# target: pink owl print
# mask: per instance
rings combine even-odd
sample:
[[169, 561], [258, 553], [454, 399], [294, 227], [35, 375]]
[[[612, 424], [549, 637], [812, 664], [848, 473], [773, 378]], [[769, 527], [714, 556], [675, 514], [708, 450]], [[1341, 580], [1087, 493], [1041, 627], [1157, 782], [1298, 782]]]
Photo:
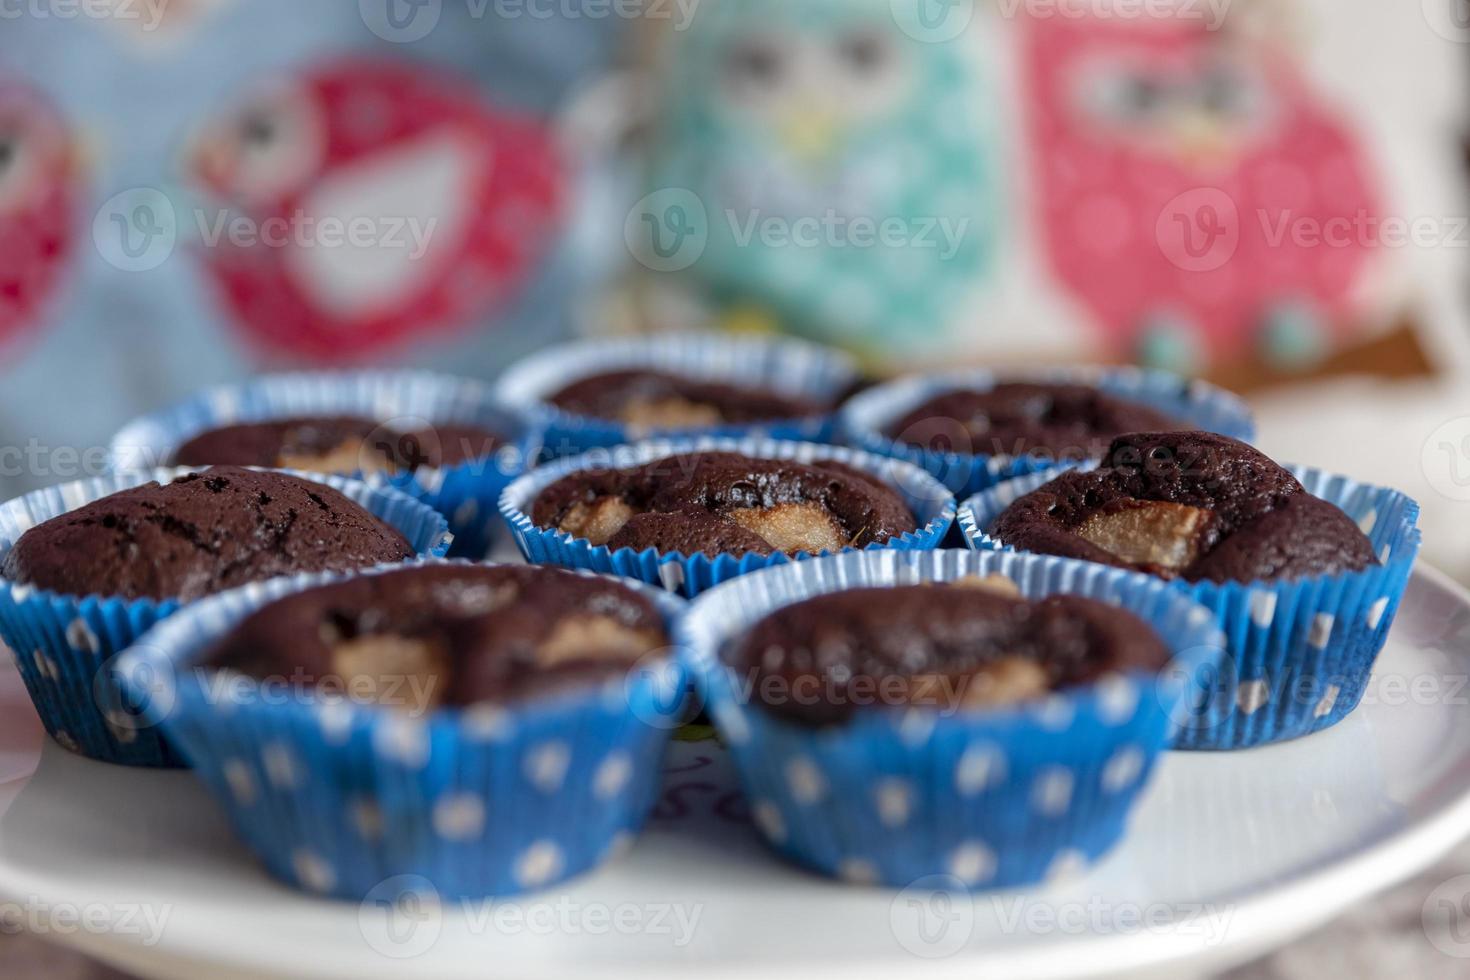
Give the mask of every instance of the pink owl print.
[[1112, 354], [1187, 371], [1250, 359], [1302, 367], [1326, 355], [1352, 325], [1356, 296], [1376, 245], [1377, 195], [1363, 148], [1278, 47], [1256, 36], [1188, 18], [1032, 16], [1025, 25], [1024, 72], [1043, 241], [1054, 276], [1088, 309]]

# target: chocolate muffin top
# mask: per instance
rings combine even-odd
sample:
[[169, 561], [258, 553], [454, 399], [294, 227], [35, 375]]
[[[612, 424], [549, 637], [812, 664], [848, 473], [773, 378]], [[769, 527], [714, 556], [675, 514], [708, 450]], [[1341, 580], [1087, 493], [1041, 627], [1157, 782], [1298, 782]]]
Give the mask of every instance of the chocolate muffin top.
[[1131, 434], [1114, 440], [1101, 467], [1093, 472], [1068, 472], [1009, 506], [992, 524], [989, 535], [1020, 550], [1071, 557], [1189, 581], [1248, 582], [1356, 571], [1378, 563], [1370, 541], [1341, 509], [1308, 493], [1289, 472], [1247, 444], [1224, 436], [1198, 432]]
[[1114, 437], [1130, 432], [1175, 430], [1186, 426], [1147, 405], [1125, 400], [1088, 385], [1011, 382], [997, 384], [989, 391], [955, 390], [939, 395], [909, 413], [889, 428], [890, 437], [940, 452], [1019, 456], [1031, 453], [1066, 459], [1092, 459], [1100, 457]]
[[415, 470], [424, 467], [452, 466], [489, 457], [504, 443], [498, 436], [481, 427], [451, 423], [403, 430], [353, 416], [303, 417], [237, 424], [202, 432], [183, 444], [174, 454], [173, 465], [188, 466], [224, 465], [290, 468], [312, 472], [345, 474], [359, 472]]
[[857, 711], [875, 707], [930, 707], [948, 711], [1002, 706], [1041, 697], [1052, 691], [1093, 682], [1108, 674], [1138, 670], [1156, 672], [1168, 664], [1169, 651], [1151, 627], [1132, 613], [1083, 597], [1059, 594], [1035, 602], [1024, 599], [1010, 580], [997, 577], [919, 586], [854, 589], [827, 594], [782, 608], [759, 622], [729, 649], [726, 660], [767, 710], [802, 725], [839, 724]]
[[190, 601], [253, 581], [286, 574], [357, 569], [414, 557], [413, 549], [403, 535], [330, 487], [291, 476], [218, 466], [165, 484], [152, 483], [115, 493], [40, 524], [22, 535], [0, 565], [0, 575], [12, 581], [64, 594]]
[[622, 422], [629, 425], [649, 429], [681, 429], [764, 422], [825, 414], [832, 405], [757, 388], [689, 378], [650, 370], [627, 370], [600, 374], [575, 381], [547, 399], [561, 410], [579, 415]]
[[531, 518], [537, 526], [561, 530], [615, 550], [624, 547], [716, 555], [722, 553], [817, 553], [878, 543], [917, 529], [914, 517], [894, 489], [875, 477], [835, 461], [804, 463], [747, 457], [736, 453], [710, 452], [671, 457], [623, 470], [590, 470], [571, 474], [544, 490], [533, 504]]
[[647, 598], [615, 582], [547, 568], [434, 565], [357, 578], [290, 595], [253, 613], [217, 644], [204, 664], [390, 706], [423, 710], [439, 706], [510, 701], [623, 676], [641, 658], [669, 644], [659, 612]]

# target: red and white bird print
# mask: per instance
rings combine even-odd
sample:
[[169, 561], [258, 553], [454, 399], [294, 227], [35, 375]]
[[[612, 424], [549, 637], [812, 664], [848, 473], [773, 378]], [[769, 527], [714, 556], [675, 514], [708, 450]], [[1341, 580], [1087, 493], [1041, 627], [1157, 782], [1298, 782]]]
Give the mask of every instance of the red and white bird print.
[[205, 265], [245, 333], [276, 353], [320, 361], [355, 359], [481, 318], [512, 297], [546, 251], [559, 215], [563, 175], [551, 132], [538, 121], [485, 106], [469, 84], [398, 62], [348, 60], [319, 67], [291, 82], [260, 92], [226, 117], [207, 126], [192, 148], [192, 169], [199, 182], [229, 208], [201, 224]]
[[17, 81], [0, 79], [0, 346], [41, 321], [48, 300], [55, 294], [75, 243], [82, 181], [74, 137], [56, 108], [31, 87]]
[[1092, 314], [1113, 353], [1186, 370], [1256, 357], [1276, 362], [1321, 356], [1351, 321], [1359, 288], [1372, 255], [1378, 204], [1370, 167], [1356, 137], [1309, 85], [1283, 49], [1257, 34], [1215, 28], [1200, 18], [1032, 17], [1025, 25], [1024, 69], [1041, 228], [1053, 272]]

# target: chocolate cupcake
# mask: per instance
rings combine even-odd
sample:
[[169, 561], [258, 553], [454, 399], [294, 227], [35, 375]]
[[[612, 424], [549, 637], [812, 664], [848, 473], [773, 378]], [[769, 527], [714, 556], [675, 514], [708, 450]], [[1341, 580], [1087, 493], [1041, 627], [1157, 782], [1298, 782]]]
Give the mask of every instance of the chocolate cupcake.
[[397, 491], [339, 477], [311, 477], [220, 466], [201, 473], [168, 469], [129, 472], [38, 491], [0, 506], [0, 635], [8, 647], [26, 653], [17, 660], [26, 687], [48, 732], [65, 747], [96, 759], [140, 766], [178, 765], [176, 757], [153, 726], [142, 723], [115, 684], [112, 659], [152, 627], [195, 599], [253, 582], [315, 570], [353, 570], [446, 551], [449, 537], [445, 519], [429, 507]]
[[1358, 571], [1379, 564], [1369, 539], [1341, 509], [1308, 493], [1293, 475], [1250, 446], [1227, 437], [1200, 432], [1132, 434], [1115, 440], [1098, 470], [1068, 472], [1012, 504], [994, 520], [989, 532], [995, 539], [1018, 550], [1076, 558], [1186, 581], [1251, 582]]
[[715, 428], [737, 424], [749, 424], [816, 416], [830, 412], [836, 406], [797, 396], [782, 395], [766, 389], [681, 376], [653, 370], [628, 370], [599, 374], [573, 382], [549, 398], [551, 405], [573, 414], [620, 422], [642, 431]]
[[952, 524], [954, 502], [949, 492], [926, 474], [906, 464], [834, 447], [756, 439], [702, 439], [647, 443], [593, 452], [541, 468], [514, 483], [501, 498], [501, 511], [525, 557], [534, 564], [552, 564], [626, 576], [693, 596], [734, 576], [820, 553], [853, 549], [929, 549], [935, 547]]
[[875, 707], [924, 707], [946, 712], [1004, 707], [1043, 698], [1055, 691], [1095, 683], [1107, 675], [1138, 671], [1158, 673], [1171, 659], [1167, 648], [1148, 624], [1128, 611], [1088, 598], [1064, 593], [1029, 602], [1010, 579], [974, 577], [948, 583], [882, 588], [857, 588], [825, 594], [777, 610], [751, 628], [727, 657], [731, 667], [750, 682], [758, 703], [777, 716], [800, 725], [817, 726], [843, 723], [855, 711]]
[[1178, 742], [1185, 749], [1235, 749], [1287, 740], [1327, 728], [1346, 717], [1358, 705], [1395, 617], [1421, 543], [1416, 502], [1395, 490], [1364, 485], [1321, 470], [1282, 467], [1248, 445], [1219, 435], [1193, 432], [1124, 435], [1114, 442], [1101, 465], [1033, 474], [988, 489], [964, 503], [959, 522], [970, 547], [1044, 553], [1143, 573], [1165, 581], [1212, 612], [1227, 636], [1230, 659], [1217, 682], [1198, 692], [1196, 712]]
[[360, 472], [411, 472], [426, 467], [454, 466], [492, 457], [506, 442], [500, 435], [481, 427], [449, 423], [440, 425], [412, 424], [404, 428], [355, 417], [296, 417], [263, 422], [241, 423], [208, 430], [189, 439], [174, 452], [173, 464], [183, 466], [229, 465], [295, 469], [304, 471], [348, 475]]
[[1043, 556], [937, 551], [847, 554], [808, 561], [729, 582], [699, 598], [679, 623], [677, 639], [690, 653], [702, 697], [740, 772], [757, 829], [777, 851], [801, 865], [853, 883], [906, 887], [929, 876], [944, 876], [943, 890], [1016, 887], [1084, 868], [1119, 841], [1158, 756], [1167, 748], [1187, 705], [1185, 680], [1218, 675], [1220, 634], [1210, 614], [1160, 581], [1105, 567], [1080, 576], [1078, 563]]
[[611, 580], [544, 568], [438, 565], [358, 578], [297, 593], [257, 610], [223, 638], [203, 662], [206, 667], [232, 670], [260, 680], [283, 679], [320, 693], [341, 693], [356, 700], [420, 710], [494, 702], [505, 703], [597, 685], [622, 677], [643, 657], [669, 646], [661, 614], [647, 597]]
[[960, 495], [974, 494], [1000, 482], [1053, 466], [1059, 461], [1099, 460], [1114, 437], [1136, 431], [1205, 430], [1243, 439], [1254, 437], [1254, 425], [1247, 407], [1236, 397], [1209, 385], [1160, 372], [1131, 369], [1076, 369], [999, 378], [987, 371], [967, 371], [899, 379], [857, 395], [842, 408], [839, 423], [843, 441], [863, 449], [918, 464]]
[[606, 448], [656, 436], [712, 435], [729, 437], [759, 435], [775, 439], [822, 442], [831, 438], [835, 408], [861, 378], [854, 360], [846, 354], [793, 339], [709, 333], [593, 340], [561, 345], [538, 352], [507, 370], [497, 390], [502, 400], [531, 414], [545, 430], [545, 446], [556, 456], [567, 457], [596, 448]]
[[384, 895], [384, 885], [409, 877], [445, 899], [477, 899], [543, 889], [619, 856], [633, 842], [657, 796], [664, 749], [683, 716], [690, 678], [666, 635], [683, 603], [644, 587], [556, 569], [429, 563], [406, 569], [372, 571], [347, 579], [317, 575], [271, 580], [204, 600], [163, 623], [124, 657], [118, 672], [231, 818], [231, 825], [272, 874], [296, 888], [358, 902]]
[[11, 582], [64, 595], [89, 595], [188, 602], [253, 581], [281, 575], [323, 571], [343, 571], [408, 560], [416, 554], [404, 535], [330, 487], [285, 474], [216, 466], [164, 484], [150, 483], [106, 496], [36, 526], [21, 536], [0, 562], [0, 575]]
[[503, 489], [526, 470], [540, 451], [539, 431], [522, 416], [502, 405], [487, 385], [473, 380], [417, 371], [284, 374], [204, 391], [163, 411], [134, 420], [118, 432], [112, 442], [113, 465], [118, 471], [151, 467], [162, 461], [191, 466], [230, 465], [294, 469], [329, 474], [356, 475], [397, 488], [444, 513], [455, 535], [453, 556], [481, 559], [504, 530], [495, 506]]
[[1042, 455], [1052, 459], [1093, 459], [1102, 455], [1113, 438], [1128, 432], [1172, 430], [1192, 427], [1145, 404], [1119, 397], [1090, 385], [1059, 383], [1001, 382], [986, 390], [963, 389], [944, 392], [925, 402], [890, 426], [889, 435], [898, 440], [935, 451], [1008, 456]]
[[817, 554], [880, 544], [916, 530], [915, 517], [892, 487], [871, 475], [831, 459], [802, 463], [790, 460], [762, 459], [729, 452], [703, 452], [664, 458], [626, 469], [590, 469], [572, 474], [546, 488], [536, 499], [530, 516], [538, 527], [559, 530], [600, 546], [707, 554]]

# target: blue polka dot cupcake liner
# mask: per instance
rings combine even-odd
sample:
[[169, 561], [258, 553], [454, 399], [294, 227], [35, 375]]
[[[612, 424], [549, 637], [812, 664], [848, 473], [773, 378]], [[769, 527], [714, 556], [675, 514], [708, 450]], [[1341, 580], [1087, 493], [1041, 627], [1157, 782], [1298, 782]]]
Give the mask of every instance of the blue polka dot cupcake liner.
[[812, 555], [704, 554], [625, 548], [614, 550], [560, 530], [537, 527], [530, 516], [535, 501], [543, 491], [566, 476], [588, 469], [633, 467], [668, 457], [701, 452], [734, 452], [754, 457], [802, 462], [837, 461], [875, 475], [895, 489], [916, 518], [917, 530], [869, 547], [865, 550], [931, 550], [938, 547], [954, 523], [957, 505], [950, 492], [922, 470], [902, 462], [835, 446], [759, 439], [702, 438], [690, 440], [653, 441], [595, 451], [537, 469], [510, 486], [501, 499], [500, 508], [524, 557], [531, 563], [585, 569], [640, 580], [692, 598], [728, 580], [765, 568], [811, 559]]
[[[90, 758], [131, 766], [170, 767], [183, 764], [154, 728], [139, 725], [135, 707], [115, 681], [116, 658], [152, 627], [179, 611], [178, 601], [56, 594], [0, 578], [0, 637], [11, 650], [30, 697], [48, 733], [62, 746]], [[37, 491], [0, 506], [0, 561], [28, 529], [113, 493], [155, 481], [168, 482], [194, 469], [167, 468], [119, 473]], [[419, 556], [443, 556], [452, 539], [443, 516], [424, 504], [394, 489], [370, 487], [360, 481], [305, 473], [294, 474], [334, 488], [403, 533]]]
[[835, 414], [762, 423], [657, 431], [565, 412], [547, 400], [575, 380], [620, 370], [654, 370], [705, 380], [769, 390], [789, 396], [834, 403], [861, 378], [856, 360], [844, 352], [790, 338], [711, 333], [703, 334], [672, 334], [582, 341], [547, 348], [511, 367], [496, 388], [503, 401], [522, 410], [543, 433], [547, 454], [557, 459], [652, 438], [686, 438], [695, 436], [748, 437], [829, 443], [835, 435]]
[[[236, 832], [274, 877], [310, 893], [358, 902], [404, 879], [428, 883], [437, 897], [467, 899], [510, 895], [547, 888], [616, 857], [632, 844], [656, 798], [662, 757], [688, 698], [687, 665], [674, 649], [667, 660], [643, 662], [623, 680], [516, 704], [444, 708], [430, 712], [363, 704], [309, 690], [288, 690], [198, 667], [215, 642], [248, 614], [283, 596], [343, 579], [341, 575], [308, 575], [254, 584], [195, 603], [145, 636], [123, 659], [118, 672], [147, 719], [175, 745], [227, 814]], [[683, 608], [682, 600], [643, 586], [631, 586], [647, 592], [670, 624]]]
[[522, 414], [500, 404], [488, 383], [422, 371], [288, 373], [203, 391], [174, 406], [128, 423], [111, 441], [111, 458], [117, 472], [169, 465], [180, 446], [205, 431], [229, 425], [312, 415], [360, 416], [395, 425], [395, 430], [454, 424], [477, 426], [507, 440], [491, 457], [451, 466], [422, 468], [410, 474], [362, 473], [349, 474], [374, 486], [392, 486], [428, 504], [446, 517], [455, 536], [451, 556], [480, 559], [506, 534], [495, 505], [504, 488], [530, 468], [540, 451], [540, 433]]
[[1091, 384], [1112, 395], [1144, 404], [1202, 429], [1251, 442], [1257, 431], [1249, 408], [1236, 396], [1211, 385], [1164, 372], [1127, 367], [1111, 368], [1077, 368], [1001, 373], [985, 370], [971, 370], [904, 378], [870, 389], [854, 397], [840, 410], [838, 425], [841, 442], [875, 454], [901, 459], [927, 470], [961, 499], [1008, 480], [1053, 468], [1057, 461], [1040, 454], [1001, 454], [942, 452], [905, 442], [888, 434], [891, 427], [920, 406], [946, 392], [958, 390], [988, 390], [1004, 380]]
[[[1235, 750], [1299, 738], [1336, 725], [1358, 706], [1395, 618], [1422, 543], [1418, 503], [1403, 493], [1308, 467], [1288, 467], [1310, 493], [1339, 507], [1367, 534], [1382, 564], [1361, 571], [1291, 580], [1247, 583], [1173, 582], [1169, 586], [1211, 610], [1229, 639], [1219, 675], [1195, 692], [1193, 721], [1181, 732], [1176, 747], [1191, 750]], [[959, 525], [969, 545], [978, 550], [1013, 550], [986, 533], [993, 521], [1015, 500], [1051, 481], [1068, 466], [1015, 479], [974, 496], [960, 508]]]
[[[1157, 581], [1088, 563], [1013, 554], [940, 551], [841, 555], [760, 573], [728, 583], [697, 600], [679, 627], [680, 644], [688, 649], [698, 688], [738, 767], [759, 830], [770, 845], [796, 864], [851, 883], [905, 887], [932, 876], [947, 876], [955, 889], [1001, 889], [1026, 885], [1086, 869], [1118, 843], [1159, 756], [1171, 741], [1194, 678], [1211, 674], [1220, 659], [1222, 637], [1210, 613]], [[1151, 624], [1176, 658], [1164, 672], [1113, 674], [1092, 685], [1054, 693], [1043, 700], [1004, 708], [951, 711], [936, 707], [867, 707], [839, 726], [810, 729], [781, 720], [748, 696], [752, 684], [722, 660], [730, 643], [775, 609], [826, 593], [862, 587], [909, 585], [999, 574], [1013, 580], [1028, 599], [1069, 592], [1128, 608]]]

